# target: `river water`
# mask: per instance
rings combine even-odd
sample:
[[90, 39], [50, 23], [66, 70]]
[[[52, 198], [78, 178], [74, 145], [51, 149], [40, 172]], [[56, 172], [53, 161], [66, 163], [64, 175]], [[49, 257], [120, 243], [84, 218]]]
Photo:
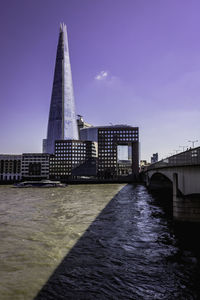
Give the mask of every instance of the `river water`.
[[[101, 184], [99, 185], [72, 185], [65, 188], [37, 188], [17, 189], [10, 186], [0, 186], [0, 257], [1, 261], [0, 270], [0, 300], [17, 299], [55, 299], [152, 299], [200, 299], [200, 259], [198, 243], [199, 232], [197, 227], [190, 228], [182, 225], [178, 227], [172, 222], [170, 197], [150, 195], [143, 185]], [[196, 234], [194, 239], [194, 230]]]

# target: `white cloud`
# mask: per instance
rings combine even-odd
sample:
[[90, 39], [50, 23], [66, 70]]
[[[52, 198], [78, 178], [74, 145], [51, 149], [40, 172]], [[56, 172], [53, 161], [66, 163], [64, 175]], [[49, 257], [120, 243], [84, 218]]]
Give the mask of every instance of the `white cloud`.
[[99, 72], [95, 77], [95, 81], [100, 83], [101, 82], [100, 86], [102, 86], [103, 85], [105, 89], [105, 85], [107, 88], [118, 89], [122, 88], [124, 85], [120, 78], [116, 76], [112, 75], [109, 71], [102, 70], [104, 71]]
[[96, 78], [94, 79], [99, 80], [103, 80], [107, 78], [108, 76], [108, 71], [102, 71], [94, 77]]

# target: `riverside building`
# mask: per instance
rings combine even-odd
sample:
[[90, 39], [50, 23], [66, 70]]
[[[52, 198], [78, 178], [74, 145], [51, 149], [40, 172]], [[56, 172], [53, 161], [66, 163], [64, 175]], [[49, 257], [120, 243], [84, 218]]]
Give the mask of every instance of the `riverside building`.
[[158, 162], [158, 153], [154, 153], [151, 158], [151, 164]]
[[23, 154], [22, 155], [22, 160], [21, 165], [22, 165], [21, 169], [22, 179], [27, 180], [35, 180], [48, 179], [49, 177], [49, 154], [43, 153], [25, 153]]
[[113, 126], [107, 126], [86, 128], [80, 130], [80, 138], [98, 142], [98, 169], [97, 174], [99, 179], [128, 179], [133, 180], [137, 178], [139, 173], [139, 131], [138, 127], [134, 127], [125, 125], [115, 125]]
[[77, 179], [83, 176], [95, 176], [97, 172], [96, 168], [97, 152], [97, 143], [89, 141], [75, 140], [59, 140], [55, 142], [55, 154], [50, 156], [50, 179], [63, 180]]
[[19, 181], [21, 180], [21, 165], [22, 155], [1, 154], [0, 154], [0, 182]]

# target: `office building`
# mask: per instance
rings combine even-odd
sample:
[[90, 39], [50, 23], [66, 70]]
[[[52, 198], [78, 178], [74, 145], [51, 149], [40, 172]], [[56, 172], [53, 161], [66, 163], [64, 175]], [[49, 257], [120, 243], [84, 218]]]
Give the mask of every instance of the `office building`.
[[158, 153], [154, 153], [151, 158], [151, 164], [154, 163], [156, 163], [158, 160]]
[[98, 128], [100, 127], [96, 127], [92, 126], [93, 127], [85, 128], [80, 128], [80, 140], [84, 140], [93, 141], [98, 143]]
[[27, 180], [35, 180], [48, 179], [49, 177], [49, 154], [43, 153], [26, 153], [22, 154], [22, 169], [21, 171], [22, 175], [22, 179]]
[[15, 181], [13, 182], [21, 180], [21, 163], [22, 157], [21, 155], [1, 154], [0, 155], [0, 182]]
[[97, 143], [89, 141], [73, 140], [59, 140], [55, 142], [55, 154], [50, 156], [50, 179], [64, 180], [75, 179], [79, 177], [86, 176], [95, 176], [97, 171], [96, 169], [97, 153]]
[[80, 130], [80, 138], [98, 142], [98, 172], [97, 174], [100, 179], [121, 179], [125, 178], [136, 179], [138, 175], [139, 171], [139, 152], [138, 148], [139, 142], [139, 131], [138, 127], [134, 127], [126, 125], [114, 125], [112, 126], [107, 126], [86, 128]]
[[78, 130], [75, 109], [75, 105], [74, 98], [72, 77], [70, 61], [68, 43], [67, 32], [66, 25], [62, 24], [60, 26], [60, 31], [57, 49], [57, 53], [55, 66], [54, 77], [51, 100], [49, 115], [48, 127], [47, 134], [47, 139], [43, 140], [43, 152], [51, 154], [54, 153], [55, 140], [78, 140]]

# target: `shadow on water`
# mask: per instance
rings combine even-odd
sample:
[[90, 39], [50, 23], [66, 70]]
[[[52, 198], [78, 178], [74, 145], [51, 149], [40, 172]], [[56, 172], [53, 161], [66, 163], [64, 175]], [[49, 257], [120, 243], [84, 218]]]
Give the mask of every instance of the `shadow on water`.
[[[101, 212], [88, 228], [86, 231], [56, 269], [52, 275], [36, 297], [35, 300], [44, 299], [93, 299], [99, 296], [106, 296], [107, 282], [108, 278], [112, 276], [110, 270], [110, 266], [112, 263], [112, 254], [113, 249], [109, 247], [109, 240], [113, 239], [115, 235], [115, 227], [114, 225], [116, 220], [115, 211], [116, 202], [118, 198], [122, 193], [124, 189], [117, 193], [114, 197]], [[116, 266], [120, 267], [122, 264], [120, 258], [115, 260]]]
[[168, 223], [168, 228], [176, 237], [177, 244], [178, 244], [180, 248], [182, 248], [194, 251], [195, 255], [199, 257], [200, 259], [200, 243], [196, 243], [199, 236], [200, 230], [200, 224], [198, 223], [182, 222], [175, 222], [173, 219], [173, 193], [172, 189], [164, 189], [166, 190], [152, 191], [148, 193], [152, 195], [152, 203], [162, 208], [165, 217]]
[[165, 201], [163, 196], [149, 194], [143, 185], [127, 185], [110, 201], [63, 260], [35, 298], [35, 300], [84, 299], [178, 299], [199, 299], [200, 294], [199, 285], [200, 280], [199, 261], [190, 250], [185, 249], [185, 245], [179, 236], [182, 231], [177, 228], [177, 235], [172, 225], [170, 197], [165, 195]]

